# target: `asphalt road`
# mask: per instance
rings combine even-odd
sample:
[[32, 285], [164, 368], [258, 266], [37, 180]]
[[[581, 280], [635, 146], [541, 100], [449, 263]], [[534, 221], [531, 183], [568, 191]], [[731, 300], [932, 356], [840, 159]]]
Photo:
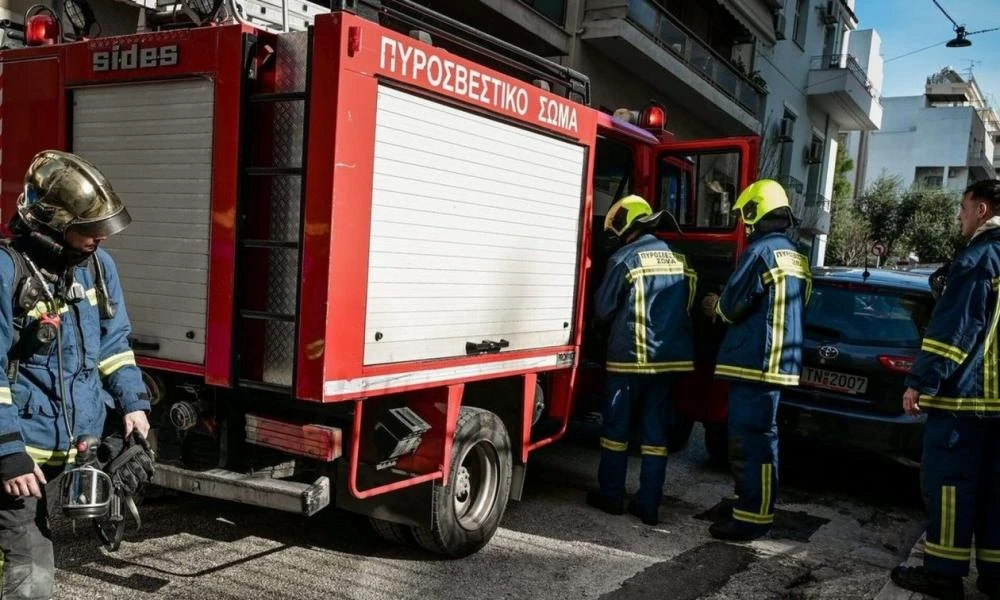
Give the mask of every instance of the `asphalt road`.
[[[172, 496], [149, 501], [143, 506], [144, 529], [129, 533], [118, 553], [100, 550], [89, 528], [56, 519], [57, 598], [250, 598], [399, 599], [403, 598], [598, 599], [873, 598], [887, 581], [888, 569], [906, 556], [922, 528], [917, 471], [859, 456], [846, 456], [803, 446], [783, 451], [782, 482], [775, 530], [771, 538], [749, 544], [727, 544], [714, 541], [707, 535], [711, 508], [732, 489], [727, 472], [708, 467], [698, 428], [688, 449], [671, 457], [660, 527], [649, 528], [631, 516], [611, 517], [585, 506], [582, 496], [596, 485], [597, 448], [576, 437], [536, 453], [529, 467], [524, 501], [510, 505], [499, 532], [484, 550], [463, 560], [443, 560], [414, 548], [394, 546], [377, 538], [364, 518], [330, 509], [310, 518], [185, 496]], [[630, 473], [633, 490], [639, 461], [635, 458]]]

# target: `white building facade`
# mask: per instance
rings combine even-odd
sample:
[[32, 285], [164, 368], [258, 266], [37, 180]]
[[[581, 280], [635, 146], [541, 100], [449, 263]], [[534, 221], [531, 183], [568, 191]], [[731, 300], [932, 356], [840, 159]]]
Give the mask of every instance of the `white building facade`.
[[898, 177], [906, 187], [914, 186], [943, 189], [960, 192], [975, 181], [996, 177], [997, 138], [1000, 134], [1000, 121], [973, 77], [966, 78], [947, 67], [927, 78], [924, 95], [883, 98], [885, 116], [882, 129], [878, 132], [852, 134], [848, 139], [849, 151], [856, 164], [852, 176], [857, 195], [881, 176]]

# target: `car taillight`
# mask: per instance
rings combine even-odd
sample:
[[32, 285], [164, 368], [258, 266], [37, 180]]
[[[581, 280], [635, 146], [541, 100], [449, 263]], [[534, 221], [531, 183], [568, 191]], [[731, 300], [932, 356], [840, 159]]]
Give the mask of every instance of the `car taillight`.
[[909, 373], [913, 364], [914, 360], [912, 357], [905, 357], [897, 356], [883, 355], [878, 357], [880, 364], [886, 369], [893, 372], [902, 373]]
[[53, 14], [46, 13], [35, 14], [28, 18], [25, 27], [25, 38], [27, 45], [31, 46], [48, 45], [54, 45], [61, 39], [61, 29], [58, 21]]

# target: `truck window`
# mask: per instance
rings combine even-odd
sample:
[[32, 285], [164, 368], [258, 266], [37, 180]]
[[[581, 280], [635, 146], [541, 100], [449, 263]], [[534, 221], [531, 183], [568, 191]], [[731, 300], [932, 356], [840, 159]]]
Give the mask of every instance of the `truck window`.
[[733, 151], [711, 151], [703, 153], [678, 155], [668, 153], [661, 156], [658, 168], [658, 189], [659, 207], [670, 210], [684, 230], [732, 230], [737, 222], [730, 209], [739, 191], [740, 153]]
[[616, 200], [632, 193], [633, 150], [628, 145], [603, 137], [598, 137], [596, 148], [593, 186], [594, 188], [594, 204], [593, 215], [602, 219]]

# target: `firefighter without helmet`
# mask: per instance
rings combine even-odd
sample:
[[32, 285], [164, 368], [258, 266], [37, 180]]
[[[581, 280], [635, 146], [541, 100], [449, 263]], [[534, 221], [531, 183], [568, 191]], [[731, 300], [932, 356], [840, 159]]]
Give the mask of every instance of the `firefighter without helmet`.
[[17, 202], [17, 213], [24, 224], [33, 230], [61, 236], [70, 228], [87, 237], [108, 237], [121, 231], [132, 221], [122, 202], [104, 176], [95, 166], [76, 155], [56, 150], [46, 150], [34, 155], [25, 176], [24, 190]]

